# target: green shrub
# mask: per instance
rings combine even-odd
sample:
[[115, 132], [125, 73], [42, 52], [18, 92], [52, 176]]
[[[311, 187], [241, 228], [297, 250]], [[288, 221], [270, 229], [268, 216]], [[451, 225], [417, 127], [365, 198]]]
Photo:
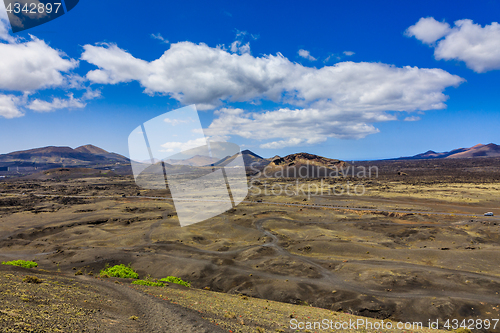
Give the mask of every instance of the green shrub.
[[126, 266], [124, 264], [116, 265], [110, 268], [108, 264], [106, 264], [105, 268], [100, 271], [100, 276], [102, 277], [106, 276], [109, 277], [130, 278], [134, 279], [138, 279], [138, 274], [131, 268], [130, 264]]
[[163, 282], [167, 282], [174, 283], [188, 287], [190, 287], [191, 286], [189, 282], [184, 281], [181, 279], [177, 277], [172, 276], [168, 276], [168, 277], [160, 279], [159, 281]]
[[132, 282], [132, 284], [148, 286], [163, 287], [164, 285], [164, 283], [162, 282], [157, 282], [145, 280], [136, 280]]
[[38, 265], [37, 263], [32, 261], [18, 260], [13, 260], [15, 261], [2, 262], [2, 264], [7, 265], [18, 266], [26, 268], [30, 268], [37, 267]]

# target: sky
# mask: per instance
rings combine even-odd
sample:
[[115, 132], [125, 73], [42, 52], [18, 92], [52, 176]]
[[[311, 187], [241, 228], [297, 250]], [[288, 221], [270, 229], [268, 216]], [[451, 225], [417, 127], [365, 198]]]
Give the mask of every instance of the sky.
[[410, 156], [430, 150], [443, 151], [493, 142], [499, 144], [500, 28], [498, 22], [500, 1], [414, 1], [311, 1], [307, 2], [251, 1], [105, 1], [85, 0], [64, 15], [42, 25], [16, 33], [12, 31], [2, 2], [0, 11], [0, 154], [50, 145], [74, 147], [91, 144], [129, 157], [128, 136], [142, 124], [167, 112], [195, 104], [207, 140], [233, 142], [264, 157], [302, 152], [346, 160], [367, 160]]

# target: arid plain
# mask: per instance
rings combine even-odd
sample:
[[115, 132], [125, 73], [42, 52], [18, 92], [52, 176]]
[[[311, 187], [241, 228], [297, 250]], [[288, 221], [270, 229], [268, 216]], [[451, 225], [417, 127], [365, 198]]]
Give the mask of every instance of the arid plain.
[[[499, 158], [408, 161], [386, 161], [355, 163], [357, 168], [375, 166], [377, 171], [369, 177], [358, 177], [347, 174], [332, 178], [248, 178], [253, 186], [246, 200], [233, 209], [201, 223], [181, 228], [172, 202], [167, 191], [139, 189], [132, 177], [88, 169], [61, 169], [43, 172], [19, 179], [7, 179], [0, 182], [0, 261], [17, 259], [36, 260], [43, 269], [70, 274], [77, 270], [95, 274], [107, 264], [129, 263], [143, 276], [161, 277], [173, 274], [189, 281], [195, 287], [295, 304], [308, 305], [375, 318], [409, 321], [500, 318], [500, 229], [499, 210], [500, 190]], [[287, 186], [291, 189], [300, 184], [314, 192], [277, 193], [276, 189]], [[359, 191], [339, 193], [339, 189], [356, 186]], [[486, 212], [494, 212], [494, 217], [482, 216]]]

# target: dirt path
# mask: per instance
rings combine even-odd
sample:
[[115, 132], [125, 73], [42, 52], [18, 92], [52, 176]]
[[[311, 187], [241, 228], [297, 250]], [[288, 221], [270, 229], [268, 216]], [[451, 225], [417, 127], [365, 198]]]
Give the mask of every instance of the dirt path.
[[[351, 281], [346, 281], [311, 258], [292, 254], [280, 246], [278, 237], [264, 228], [263, 224], [268, 221], [279, 220], [282, 219], [274, 217], [272, 218], [262, 218], [257, 220], [254, 224], [256, 228], [266, 236], [273, 240], [263, 245], [274, 248], [280, 255], [289, 257], [315, 267], [320, 272], [322, 276], [319, 280], [323, 280], [337, 288], [339, 287], [351, 291], [364, 294], [369, 294], [384, 297], [388, 297], [387, 292], [370, 288]], [[454, 275], [459, 274], [465, 277], [474, 278], [479, 278], [493, 282], [500, 283], [500, 278], [490, 275], [476, 273], [436, 267], [423, 266], [401, 262], [372, 260], [351, 260], [351, 262], [357, 262], [366, 265], [397, 268], [416, 269], [420, 269], [437, 273]], [[394, 298], [413, 298], [439, 296], [468, 299], [466, 300], [485, 301], [495, 303], [499, 302], [499, 296], [490, 294], [486, 295], [482, 294], [451, 290], [443, 291], [429, 290], [417, 290], [413, 292], [403, 291], [405, 292], [391, 292], [389, 297]]]
[[[117, 332], [123, 331], [130, 332], [159, 333], [170, 332], [175, 333], [182, 332], [217, 333], [228, 332], [202, 318], [200, 314], [193, 311], [149, 295], [139, 292], [127, 285], [117, 284], [110, 282], [83, 276], [78, 278], [83, 282], [88, 283], [101, 289], [106, 296], [120, 301], [121, 314], [136, 312], [138, 318], [135, 327], [131, 327], [130, 322], [116, 322], [114, 319], [109, 321], [113, 330]], [[111, 327], [106, 327], [104, 331], [109, 332]]]

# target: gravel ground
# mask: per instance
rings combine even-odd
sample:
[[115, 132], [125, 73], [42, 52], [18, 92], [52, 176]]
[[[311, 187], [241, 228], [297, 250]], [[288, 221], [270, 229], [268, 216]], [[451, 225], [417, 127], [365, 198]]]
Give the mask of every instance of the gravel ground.
[[[166, 332], [181, 333], [214, 333], [227, 332], [231, 333], [300, 332], [320, 332], [316, 329], [295, 330], [290, 327], [292, 322], [314, 323], [327, 319], [336, 322], [347, 322], [361, 319], [371, 323], [382, 322], [375, 319], [361, 317], [304, 305], [296, 305], [254, 298], [242, 294], [236, 295], [184, 287], [172, 283], [164, 287], [148, 287], [132, 284], [130, 279], [107, 278], [103, 279], [87, 275], [71, 276], [57, 272], [0, 265], [0, 332], [128, 332], [161, 333]], [[376, 332], [373, 330], [322, 330], [322, 332]], [[409, 331], [391, 329], [375, 331], [400, 333]], [[444, 332], [424, 328], [413, 332]]]
[[[30, 270], [12, 266], [0, 265], [0, 332], [142, 332], [146, 333], [181, 332], [219, 333], [226, 332], [215, 324], [203, 319], [199, 313], [162, 300], [131, 288], [128, 280], [119, 284], [117, 279], [105, 281], [88, 276], [69, 277], [35, 269]], [[35, 282], [23, 282], [26, 276], [31, 276]]]

